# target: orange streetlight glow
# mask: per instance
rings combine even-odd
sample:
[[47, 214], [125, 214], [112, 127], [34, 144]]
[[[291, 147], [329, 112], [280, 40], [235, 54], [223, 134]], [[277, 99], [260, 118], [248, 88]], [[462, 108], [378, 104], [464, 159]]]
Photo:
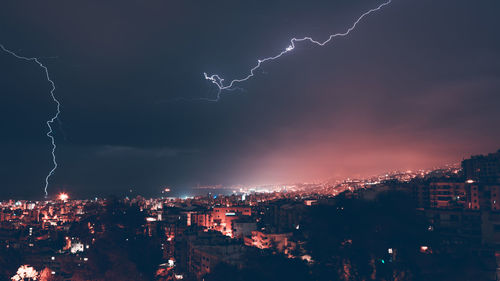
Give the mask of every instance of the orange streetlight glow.
[[69, 199], [69, 197], [67, 193], [60, 193], [58, 196], [59, 200], [65, 201]]

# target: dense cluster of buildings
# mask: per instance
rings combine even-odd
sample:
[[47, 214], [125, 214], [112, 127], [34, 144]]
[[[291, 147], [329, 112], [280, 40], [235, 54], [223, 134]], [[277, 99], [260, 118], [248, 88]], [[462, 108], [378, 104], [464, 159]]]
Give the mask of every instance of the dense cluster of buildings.
[[91, 243], [85, 244], [77, 237], [68, 236], [71, 225], [78, 222], [85, 216], [84, 207], [89, 201], [71, 200], [61, 200], [33, 202], [8, 200], [10, 201], [0, 202], [0, 247], [15, 250], [22, 253], [26, 263], [37, 266], [40, 270], [45, 269], [50, 269], [50, 274], [65, 277], [71, 277], [60, 270], [62, 264], [66, 263], [70, 263], [83, 269], [88, 259], [84, 252], [89, 249]]
[[410, 192], [418, 210], [428, 223], [428, 230], [437, 234], [441, 241], [441, 245], [448, 245], [444, 250], [450, 255], [454, 255], [457, 250], [467, 251], [484, 265], [482, 275], [478, 273], [477, 280], [500, 280], [500, 224], [500, 151], [486, 155], [473, 156], [462, 161], [460, 170], [450, 170], [446, 173], [441, 173], [437, 176], [433, 174], [404, 183], [391, 181], [379, 184], [370, 189], [358, 188], [351, 194], [359, 198], [371, 200], [375, 198], [378, 193], [390, 190], [398, 190], [404, 192]]
[[434, 229], [446, 231], [451, 228], [457, 234], [450, 238], [461, 241], [458, 243], [477, 241], [478, 250], [481, 245], [487, 249], [494, 249], [500, 242], [500, 151], [486, 155], [476, 156], [462, 161], [462, 175], [445, 179], [441, 178], [425, 183], [417, 183], [413, 185], [413, 193], [416, 199], [417, 205], [429, 218]]
[[[428, 222], [428, 230], [437, 233], [449, 246], [450, 255], [459, 244], [476, 252], [479, 257], [500, 257], [500, 151], [489, 155], [477, 156], [464, 160], [461, 169], [452, 166], [441, 170], [396, 172], [364, 180], [350, 179], [332, 184], [321, 184], [305, 189], [300, 188], [294, 191], [237, 193], [230, 196], [215, 196], [211, 194], [188, 199], [170, 198], [145, 199], [141, 197], [123, 200], [124, 204], [138, 206], [144, 217], [142, 229], [136, 234], [159, 241], [164, 262], [158, 266], [158, 280], [204, 279], [220, 262], [244, 268], [248, 255], [277, 254], [314, 263], [312, 256], [303, 246], [307, 241], [301, 233], [301, 222], [308, 209], [319, 204], [333, 204], [338, 193], [361, 200], [376, 200], [378, 194], [392, 190], [408, 193], [414, 198], [415, 206]], [[70, 200], [63, 196], [54, 201], [9, 201], [0, 202], [0, 247], [17, 249], [25, 253], [27, 263], [40, 270], [48, 267], [53, 275], [69, 281], [76, 270], [85, 271], [88, 260], [87, 251], [92, 248], [96, 239], [107, 231], [104, 225], [90, 219], [98, 217], [107, 204], [107, 200]], [[485, 269], [486, 274], [495, 275], [499, 261], [491, 268]], [[80, 237], [74, 225], [83, 225], [84, 237]], [[62, 269], [62, 264], [72, 263], [71, 272]], [[433, 252], [427, 245], [421, 251]], [[394, 255], [398, 250], [390, 248], [390, 254]]]
[[[150, 218], [148, 225], [148, 233], [168, 238], [163, 242], [164, 258], [175, 264], [175, 272], [194, 276], [199, 279], [209, 273], [221, 262], [241, 267], [246, 263], [248, 254], [255, 254], [263, 250], [268, 250], [290, 256], [294, 253], [300, 253], [297, 241], [293, 239], [293, 231], [299, 228], [300, 217], [307, 205], [301, 200], [294, 202], [283, 198], [276, 200], [275, 195], [263, 194], [251, 194], [242, 201], [242, 196], [229, 196], [224, 198], [216, 199], [210, 196], [180, 201], [172, 200], [163, 205], [161, 211], [158, 209], [155, 218], [161, 217], [161, 220]], [[224, 206], [217, 203], [213, 205], [215, 200], [223, 200]], [[310, 207], [311, 202], [307, 201]]]

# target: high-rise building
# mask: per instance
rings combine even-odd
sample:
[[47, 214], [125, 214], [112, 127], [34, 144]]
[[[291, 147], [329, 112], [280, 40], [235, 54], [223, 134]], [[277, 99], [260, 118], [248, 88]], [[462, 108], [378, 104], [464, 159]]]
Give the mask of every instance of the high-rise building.
[[462, 166], [464, 174], [466, 180], [475, 181], [486, 183], [500, 183], [500, 149], [495, 153], [491, 153], [487, 155], [481, 155], [473, 156], [469, 159], [462, 160]]

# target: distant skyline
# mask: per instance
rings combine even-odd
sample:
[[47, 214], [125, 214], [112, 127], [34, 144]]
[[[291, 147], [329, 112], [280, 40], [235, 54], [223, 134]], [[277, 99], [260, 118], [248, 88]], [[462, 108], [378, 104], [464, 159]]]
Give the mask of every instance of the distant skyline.
[[[242, 3], [223, 0], [206, 3], [168, 2], [137, 3], [132, 1], [26, 3], [8, 2], [0, 12], [0, 43], [26, 57], [38, 57], [48, 67], [57, 86], [56, 95], [63, 105], [60, 126], [55, 126], [59, 167], [48, 188], [51, 195], [63, 190], [77, 197], [126, 193], [131, 187], [146, 195], [157, 195], [163, 186], [170, 186], [178, 195], [196, 185], [220, 185], [288, 183], [373, 175], [391, 170], [422, 169], [458, 162], [469, 155], [496, 152], [500, 147], [500, 38], [498, 34], [500, 1], [483, 0], [473, 4], [466, 0], [424, 1], [395, 0], [382, 11], [365, 19], [351, 35], [322, 48], [303, 43], [277, 63], [265, 64], [254, 78], [217, 102], [174, 100], [215, 97], [218, 89], [203, 77], [203, 72], [220, 74], [229, 80], [241, 77], [258, 58], [272, 55], [286, 47], [292, 37], [311, 36], [320, 40], [333, 33], [345, 31], [360, 14], [384, 1], [359, 0], [317, 1], [313, 3], [279, 0]], [[43, 198], [44, 179], [51, 168], [50, 143], [46, 136], [46, 121], [55, 113], [55, 107], [50, 98], [50, 86], [38, 67], [0, 52], [0, 129], [3, 133], [0, 142], [0, 198], [19, 197]]]

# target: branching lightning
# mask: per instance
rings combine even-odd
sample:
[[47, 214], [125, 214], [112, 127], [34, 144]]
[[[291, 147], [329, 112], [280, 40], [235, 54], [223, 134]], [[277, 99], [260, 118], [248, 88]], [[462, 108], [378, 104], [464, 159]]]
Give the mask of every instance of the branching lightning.
[[48, 129], [46, 136], [50, 139], [52, 147], [51, 150], [53, 166], [47, 175], [45, 179], [45, 184], [44, 188], [45, 196], [46, 198], [48, 195], [48, 191], [49, 181], [50, 177], [54, 174], [58, 166], [55, 153], [57, 147], [56, 144], [52, 126], [55, 121], [59, 119], [61, 105], [54, 93], [56, 89], [55, 84], [50, 77], [48, 69], [38, 58], [34, 57], [25, 57], [18, 54], [4, 47], [4, 45], [0, 44], [0, 48], [5, 52], [19, 59], [31, 62], [35, 62], [39, 67], [43, 69], [47, 80], [51, 86], [50, 95], [52, 99], [56, 105], [56, 113], [48, 120], [46, 122]]
[[327, 40], [323, 41], [323, 42], [315, 40], [311, 37], [295, 38], [290, 39], [290, 44], [282, 51], [276, 55], [260, 59], [257, 60], [257, 64], [252, 68], [250, 70], [249, 74], [243, 78], [231, 80], [228, 84], [224, 84], [224, 79], [220, 75], [216, 74], [209, 75], [205, 72], [204, 75], [205, 79], [210, 81], [218, 87], [218, 93], [215, 99], [208, 100], [210, 101], [219, 101], [222, 91], [232, 89], [235, 84], [246, 81], [253, 77], [255, 75], [255, 71], [260, 68], [263, 63], [270, 61], [275, 60], [292, 51], [295, 49], [297, 43], [305, 41], [308, 41], [319, 46], [323, 46], [327, 44], [337, 37], [344, 37], [346, 36], [357, 27], [358, 23], [364, 18], [372, 13], [376, 12], [380, 10], [385, 6], [389, 5], [393, 0], [388, 0], [377, 7], [369, 10], [362, 14], [346, 31], [342, 33], [338, 33], [330, 35]]

